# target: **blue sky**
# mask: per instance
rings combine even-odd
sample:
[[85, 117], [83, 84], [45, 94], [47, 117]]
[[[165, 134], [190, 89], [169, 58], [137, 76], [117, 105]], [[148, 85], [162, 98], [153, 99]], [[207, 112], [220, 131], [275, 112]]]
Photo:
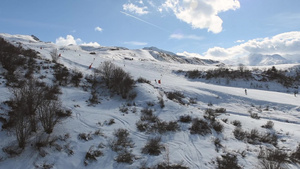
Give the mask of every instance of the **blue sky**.
[[[260, 50], [264, 54], [272, 54], [277, 53], [294, 58], [299, 56], [300, 50], [296, 49], [300, 42], [300, 0], [294, 0], [180, 0], [20, 0], [2, 0], [0, 8], [0, 33], [35, 35], [43, 41], [49, 41], [60, 44], [70, 43], [83, 44], [99, 44], [103, 46], [120, 46], [132, 49], [137, 49], [149, 46], [153, 46], [176, 53], [190, 53], [209, 58], [225, 58], [242, 55], [247, 55]], [[278, 50], [285, 47], [291, 50]], [[277, 49], [273, 53], [272, 49]], [[244, 52], [239, 53], [240, 49]]]

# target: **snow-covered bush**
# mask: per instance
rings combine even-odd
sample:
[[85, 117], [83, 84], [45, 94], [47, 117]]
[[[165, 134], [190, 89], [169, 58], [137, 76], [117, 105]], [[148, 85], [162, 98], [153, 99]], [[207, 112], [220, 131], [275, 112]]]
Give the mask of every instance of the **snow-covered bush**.
[[262, 127], [268, 129], [272, 129], [274, 125], [274, 122], [270, 121], [266, 121], [268, 122], [266, 124], [261, 126]]

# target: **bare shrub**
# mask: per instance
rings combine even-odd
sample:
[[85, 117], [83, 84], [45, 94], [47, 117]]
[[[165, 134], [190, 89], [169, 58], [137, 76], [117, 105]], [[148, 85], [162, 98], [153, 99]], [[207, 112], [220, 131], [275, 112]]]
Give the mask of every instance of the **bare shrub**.
[[150, 84], [152, 83], [148, 80], [144, 78], [140, 77], [137, 79], [138, 84], [139, 83], [145, 83]]
[[189, 78], [193, 79], [198, 78], [201, 76], [201, 72], [199, 70], [195, 69], [196, 70], [188, 71], [186, 72], [186, 76]]
[[260, 119], [260, 116], [258, 116], [258, 113], [250, 113], [250, 117], [256, 119]]
[[274, 125], [274, 122], [272, 121], [267, 121], [267, 123], [266, 124], [261, 126], [262, 127], [268, 129], [272, 129]]
[[92, 134], [90, 133], [80, 133], [78, 136], [79, 139], [81, 140], [88, 141], [93, 139]]
[[247, 134], [247, 142], [253, 144], [258, 144], [260, 140], [260, 136], [261, 138], [259, 131], [257, 129], [253, 129], [250, 131], [251, 132]]
[[98, 74], [102, 77], [106, 84], [106, 85], [111, 91], [121, 95], [123, 98], [127, 98], [130, 90], [132, 89], [135, 82], [132, 78], [130, 74], [126, 72], [121, 68], [108, 61], [104, 61], [95, 71], [97, 75]]
[[216, 114], [214, 110], [210, 108], [205, 110], [204, 118], [210, 120], [208, 121], [214, 122], [216, 117]]
[[226, 109], [224, 108], [219, 108], [215, 109], [215, 112], [218, 113], [225, 113], [226, 111]]
[[161, 141], [161, 137], [157, 137], [149, 139], [145, 146], [142, 148], [142, 152], [143, 154], [147, 154], [151, 155], [158, 156], [164, 148], [164, 146], [160, 143]]
[[192, 117], [189, 115], [183, 115], [179, 117], [179, 121], [183, 123], [190, 123], [192, 121]]
[[115, 161], [117, 161], [119, 163], [125, 163], [132, 164], [135, 158], [135, 155], [131, 153], [133, 152], [131, 151], [130, 151], [126, 149], [123, 151], [118, 153], [117, 158], [116, 156]]
[[261, 133], [256, 129], [252, 129], [250, 133], [246, 131], [243, 131], [240, 127], [236, 127], [233, 133], [236, 139], [240, 140], [244, 140], [251, 144], [255, 144], [266, 143], [271, 144], [275, 146], [277, 145], [278, 138], [276, 134], [268, 132], [266, 133]]
[[171, 164], [163, 162], [164, 163], [160, 163], [155, 167], [158, 169], [188, 169], [188, 167], [184, 166], [183, 163], [173, 164]]
[[95, 105], [101, 103], [99, 100], [98, 94], [96, 90], [94, 89], [91, 90], [91, 95], [88, 101], [90, 102], [90, 105]]
[[123, 150], [127, 148], [132, 148], [134, 147], [134, 143], [133, 142], [129, 137], [129, 133], [127, 129], [123, 129], [119, 128], [121, 129], [116, 130], [114, 133], [115, 138], [111, 141], [110, 146], [112, 150], [117, 152]]
[[289, 162], [289, 158], [287, 153], [281, 150], [277, 149], [271, 149], [261, 148], [259, 153], [258, 157], [260, 160], [261, 167], [265, 169], [270, 169], [275, 168], [277, 169], [286, 168], [286, 166], [285, 164]]
[[87, 165], [88, 165], [88, 163], [93, 161], [97, 161], [97, 157], [103, 156], [103, 152], [99, 149], [94, 146], [91, 146], [85, 156], [85, 159], [84, 164]]
[[151, 132], [157, 132], [161, 134], [168, 132], [174, 132], [179, 130], [179, 126], [177, 122], [176, 121], [172, 121], [168, 122], [160, 120], [158, 120], [153, 124], [152, 124], [149, 130]]
[[241, 169], [242, 167], [238, 165], [238, 161], [236, 155], [235, 155], [228, 153], [224, 155], [221, 155], [222, 158], [217, 158], [217, 169]]
[[20, 113], [18, 113], [15, 125], [15, 130], [18, 143], [20, 148], [25, 148], [26, 143], [31, 131], [30, 119], [29, 119], [25, 116], [24, 116]]
[[57, 116], [60, 118], [68, 117], [72, 115], [72, 111], [68, 109], [64, 110], [60, 109], [60, 110], [56, 112]]
[[110, 79], [112, 78], [113, 74], [113, 70], [114, 70], [116, 66], [111, 62], [110, 61], [106, 61], [102, 63], [98, 68], [97, 70], [96, 68], [96, 72], [100, 74], [104, 80], [106, 84], [107, 87], [111, 86], [110, 85]]
[[3, 153], [4, 152], [10, 156], [8, 157], [13, 157], [17, 156], [21, 154], [23, 150], [24, 149], [19, 147], [21, 146], [10, 145], [10, 146], [3, 147], [2, 151], [3, 149]]
[[216, 121], [212, 123], [212, 126], [214, 130], [218, 133], [222, 133], [224, 127], [220, 122]]
[[186, 104], [182, 101], [183, 97], [184, 99], [185, 97], [181, 92], [177, 91], [173, 92], [169, 92], [167, 93], [167, 97], [168, 99], [176, 101], [183, 105]]
[[128, 107], [125, 106], [125, 105], [121, 105], [123, 106], [119, 107], [119, 111], [123, 113], [128, 113]]
[[213, 138], [213, 142], [215, 146], [216, 151], [219, 152], [219, 149], [223, 147], [221, 143], [221, 140], [219, 138], [215, 138], [214, 140]]
[[190, 133], [193, 134], [198, 134], [202, 135], [211, 134], [211, 130], [209, 124], [205, 121], [202, 119], [195, 118], [197, 119], [193, 119], [192, 124], [192, 126], [190, 128]]
[[269, 132], [268, 132], [264, 134], [261, 134], [260, 141], [264, 143], [268, 143], [273, 145], [276, 146], [278, 142], [278, 138], [276, 134]]
[[300, 144], [299, 144], [295, 151], [291, 154], [291, 159], [296, 162], [300, 163]]
[[60, 111], [61, 103], [62, 102], [56, 101], [48, 100], [50, 101], [45, 102], [40, 106], [39, 106], [37, 111], [38, 113], [38, 117], [46, 133], [50, 134], [50, 132], [51, 134], [55, 125], [58, 121], [58, 117], [56, 113], [59, 111]]
[[148, 116], [152, 116], [153, 114], [153, 110], [148, 108], [145, 108], [141, 110], [141, 113]]
[[147, 122], [139, 120], [136, 124], [137, 129], [141, 132], [145, 132], [146, 130], [150, 128], [150, 124]]
[[80, 71], [75, 69], [74, 71], [73, 69], [73, 71], [70, 82], [74, 84], [75, 87], [78, 87], [80, 82], [83, 77], [82, 71], [81, 73]]
[[[36, 85], [36, 80], [32, 79], [24, 84], [25, 85], [20, 88], [13, 88], [12, 90], [13, 96], [12, 100], [14, 104], [14, 105], [13, 109], [17, 109], [15, 110], [20, 112], [18, 113], [22, 113], [22, 116], [26, 116], [29, 118], [32, 132], [37, 130], [37, 118], [36, 120], [37, 109], [44, 103], [45, 99], [44, 88], [40, 87]], [[14, 116], [13, 118], [12, 116], [10, 120], [14, 120]], [[16, 116], [19, 117], [21, 116]]]
[[239, 127], [241, 127], [242, 126], [240, 121], [238, 120], [233, 120], [235, 121], [231, 122], [234, 126]]
[[234, 135], [236, 139], [240, 140], [244, 140], [247, 136], [247, 132], [242, 130], [240, 127], [236, 127], [233, 132]]
[[61, 85], [65, 86], [69, 83], [70, 73], [68, 69], [64, 65], [57, 63], [53, 66], [54, 72], [54, 76], [56, 80], [55, 82], [58, 82], [59, 85]]

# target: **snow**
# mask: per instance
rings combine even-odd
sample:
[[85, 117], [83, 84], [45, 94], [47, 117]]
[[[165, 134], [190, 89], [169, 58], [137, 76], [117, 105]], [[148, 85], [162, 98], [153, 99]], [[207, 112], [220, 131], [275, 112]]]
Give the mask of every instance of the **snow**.
[[[261, 90], [248, 88], [246, 82], [241, 82], [237, 85], [229, 86], [197, 80], [190, 80], [173, 72], [179, 70], [190, 70], [199, 69], [204, 70], [217, 68], [213, 65], [196, 65], [162, 61], [154, 57], [149, 50], [158, 49], [152, 48], [131, 50], [112, 47], [60, 46], [50, 43], [35, 41], [31, 36], [21, 35], [0, 34], [4, 38], [14, 44], [20, 42], [23, 47], [33, 49], [39, 52], [42, 58], [51, 60], [50, 52], [56, 48], [61, 55], [58, 62], [72, 70], [76, 69], [86, 75], [93, 75], [93, 70], [105, 61], [110, 61], [119, 66], [132, 75], [134, 79], [141, 77], [151, 81], [151, 85], [144, 83], [137, 83], [133, 90], [137, 92], [137, 96], [134, 101], [127, 101], [116, 95], [112, 95], [105, 91], [100, 94], [100, 104], [90, 106], [87, 102], [91, 93], [81, 88], [69, 87], [62, 87], [61, 99], [64, 106], [72, 111], [72, 116], [61, 121], [55, 127], [51, 137], [58, 136], [70, 135], [68, 139], [60, 140], [59, 144], [64, 147], [60, 151], [53, 147], [45, 147], [44, 149], [48, 154], [42, 158], [34, 146], [28, 145], [20, 156], [9, 158], [4, 152], [0, 152], [0, 168], [20, 168], [29, 169], [46, 164], [53, 164], [53, 169], [68, 168], [139, 168], [144, 161], [150, 167], [166, 160], [167, 150], [158, 156], [143, 155], [141, 149], [149, 139], [160, 134], [154, 133], [150, 134], [137, 131], [136, 123], [140, 118], [140, 111], [147, 107], [147, 102], [154, 102], [154, 106], [150, 107], [159, 118], [166, 121], [177, 121], [181, 115], [190, 115], [194, 117], [203, 118], [204, 112], [207, 108], [225, 108], [227, 112], [217, 117], [218, 121], [224, 125], [224, 131], [219, 134], [215, 132], [206, 136], [196, 135], [191, 135], [188, 129], [191, 124], [180, 123], [181, 131], [168, 133], [161, 135], [163, 144], [168, 150], [171, 163], [181, 162], [190, 168], [215, 168], [213, 161], [225, 151], [237, 154], [239, 163], [245, 168], [253, 168], [259, 164], [257, 157], [261, 145], [252, 145], [235, 139], [232, 132], [235, 127], [230, 123], [235, 120], [241, 121], [243, 130], [257, 129], [263, 133], [267, 130], [260, 127], [270, 120], [274, 121], [274, 129], [280, 137], [277, 147], [286, 148], [292, 151], [296, 148], [300, 139], [300, 97], [296, 97], [292, 94], [284, 92], [283, 87], [274, 84], [274, 90]], [[117, 153], [111, 150], [108, 145], [112, 138], [114, 131], [122, 127], [130, 132], [129, 136], [134, 142], [133, 154], [140, 158], [130, 164], [124, 164], [114, 161]], [[190, 98], [196, 99], [196, 104], [182, 105], [169, 99], [164, 95], [165, 106], [162, 110], [157, 102], [162, 92], [180, 91], [185, 95], [187, 103]], [[101, 143], [106, 146], [100, 150], [105, 154], [88, 165], [84, 166], [84, 156], [91, 146], [97, 147]], [[12, 131], [1, 130], [0, 135], [1, 140], [0, 149], [17, 142]], [[4, 77], [0, 78], [0, 103], [8, 100], [11, 95], [4, 82]], [[93, 135], [91, 140], [86, 141], [78, 139], [79, 133], [93, 133], [99, 129], [103, 132], [105, 136], [97, 136]], [[212, 140], [219, 137], [222, 141], [223, 150], [216, 152]], [[250, 118], [249, 111], [256, 113], [262, 118], [258, 120]], [[122, 105], [129, 108], [128, 113], [122, 113], [119, 109]], [[281, 65], [278, 67], [287, 69], [296, 65]], [[237, 153], [247, 150], [245, 159]], [[68, 147], [74, 151], [73, 156], [67, 153]], [[115, 124], [107, 125], [107, 121], [114, 119]], [[0, 114], [4, 114], [6, 110], [2, 104]], [[290, 164], [290, 168], [298, 168], [297, 164]], [[162, 84], [157, 84], [154, 80], [161, 80]], [[220, 119], [228, 119], [227, 124]], [[247, 87], [248, 95], [243, 91]], [[131, 58], [134, 60], [128, 60], [124, 58]], [[88, 68], [92, 63], [92, 69]], [[127, 106], [129, 102], [133, 106]], [[268, 68], [262, 66], [258, 68]], [[213, 106], [208, 106], [209, 102]]]

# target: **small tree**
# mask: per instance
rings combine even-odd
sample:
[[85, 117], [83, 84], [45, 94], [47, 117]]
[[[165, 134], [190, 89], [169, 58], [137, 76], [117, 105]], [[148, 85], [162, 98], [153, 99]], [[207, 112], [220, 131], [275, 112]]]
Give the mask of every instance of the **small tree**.
[[15, 123], [15, 130], [18, 143], [20, 148], [24, 148], [26, 144], [28, 138], [30, 134], [31, 130], [30, 120], [25, 116], [23, 115], [21, 111], [18, 111], [17, 116]]
[[106, 61], [102, 63], [98, 68], [97, 70], [96, 68], [96, 73], [99, 74], [100, 74], [105, 82], [106, 86], [109, 87], [110, 85], [110, 81], [113, 74], [113, 72], [116, 66], [111, 62], [110, 61]]
[[13, 88], [12, 90], [13, 96], [12, 100], [15, 104], [15, 108], [22, 110], [22, 116], [26, 116], [29, 117], [30, 121], [31, 128], [32, 132], [37, 130], [36, 113], [38, 108], [44, 101], [44, 89], [41, 87], [36, 85], [37, 81], [33, 79], [31, 79], [31, 80], [27, 82], [20, 88]]
[[58, 117], [56, 113], [59, 111], [60, 111], [61, 104], [62, 103], [58, 101], [48, 100], [48, 101], [41, 105], [38, 109], [38, 117], [46, 133], [50, 134], [50, 132], [51, 134], [55, 125], [58, 121]]

